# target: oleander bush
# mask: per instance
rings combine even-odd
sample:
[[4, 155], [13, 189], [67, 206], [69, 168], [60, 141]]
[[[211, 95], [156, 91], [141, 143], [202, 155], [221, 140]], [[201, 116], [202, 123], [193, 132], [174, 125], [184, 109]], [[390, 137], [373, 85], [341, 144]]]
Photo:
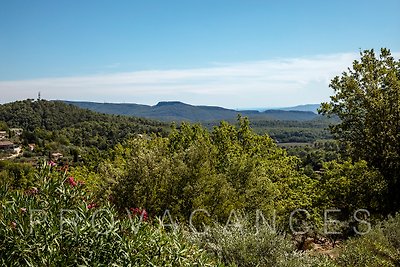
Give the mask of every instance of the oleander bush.
[[119, 214], [111, 204], [106, 202], [101, 205], [94, 202], [92, 194], [86, 191], [84, 183], [77, 181], [72, 177], [68, 177], [67, 172], [49, 164], [43, 164], [36, 173], [38, 182], [35, 186], [18, 191], [6, 186], [0, 187], [0, 266], [7, 266], [215, 266], [219, 264], [212, 260], [200, 249], [185, 240], [181, 232], [167, 232], [158, 224], [156, 220], [152, 221], [144, 210], [136, 208], [126, 210], [125, 214]]

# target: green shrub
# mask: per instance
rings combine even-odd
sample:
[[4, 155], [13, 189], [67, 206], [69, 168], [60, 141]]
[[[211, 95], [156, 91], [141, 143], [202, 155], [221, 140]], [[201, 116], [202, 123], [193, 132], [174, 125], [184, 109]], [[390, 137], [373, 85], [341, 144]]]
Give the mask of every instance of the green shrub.
[[9, 161], [0, 161], [0, 185], [4, 185], [7, 184], [12, 187], [18, 189], [30, 186], [34, 183], [35, 179], [34, 174], [35, 169], [29, 164], [25, 163], [20, 163]]
[[340, 162], [334, 160], [323, 164], [324, 171], [320, 181], [320, 207], [330, 208], [335, 207], [351, 213], [358, 209], [367, 209], [373, 213], [381, 211], [384, 207], [382, 203], [383, 195], [387, 188], [387, 185], [382, 176], [378, 171], [368, 165], [366, 161], [360, 160], [362, 161], [352, 162], [351, 160]]
[[379, 266], [389, 267], [400, 266], [400, 214], [398, 214], [394, 217], [392, 217], [380, 224], [376, 226], [366, 235], [348, 240], [344, 245], [343, 251], [338, 259], [338, 263], [342, 266], [352, 266], [356, 267], [360, 266], [368, 266], [372, 267]]
[[333, 262], [328, 258], [324, 256], [311, 256], [303, 252], [296, 252], [292, 242], [288, 237], [273, 231], [268, 227], [264, 226], [256, 227], [247, 220], [240, 219], [233, 225], [216, 225], [201, 233], [196, 233], [192, 234], [191, 238], [206, 250], [220, 259], [224, 264], [232, 266], [269, 266], [273, 267], [280, 266], [327, 266], [335, 266]]

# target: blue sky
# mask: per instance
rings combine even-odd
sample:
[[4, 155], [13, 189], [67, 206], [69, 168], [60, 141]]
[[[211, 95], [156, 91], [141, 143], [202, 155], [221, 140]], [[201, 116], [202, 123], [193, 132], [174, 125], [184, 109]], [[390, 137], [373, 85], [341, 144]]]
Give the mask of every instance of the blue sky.
[[35, 97], [40, 90], [45, 99], [60, 99], [153, 104], [165, 100], [178, 100], [194, 104], [216, 105], [233, 108], [248, 107], [271, 107], [320, 102], [328, 99], [331, 92], [328, 85], [331, 78], [345, 70], [358, 55], [359, 49], [388, 47], [397, 55], [400, 50], [400, 1], [351, 1], [257, 1], [213, 0], [123, 1], [81, 0], [57, 1], [14, 1], [0, 1], [0, 103]]

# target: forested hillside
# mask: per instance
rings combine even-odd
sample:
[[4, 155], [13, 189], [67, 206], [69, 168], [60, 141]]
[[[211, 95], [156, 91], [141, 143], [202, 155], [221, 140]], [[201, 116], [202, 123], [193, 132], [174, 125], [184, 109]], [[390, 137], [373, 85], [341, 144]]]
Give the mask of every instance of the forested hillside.
[[[63, 101], [79, 107], [109, 114], [117, 114], [129, 116], [137, 116], [157, 119], [170, 122], [174, 121], [178, 123], [182, 121], [200, 123], [211, 130], [215, 126], [222, 120], [232, 123], [235, 123], [238, 115], [246, 116], [250, 119], [252, 127], [260, 134], [268, 133], [275, 141], [282, 143], [293, 142], [310, 143], [322, 139], [331, 139], [332, 137], [327, 129], [330, 124], [338, 122], [335, 118], [329, 119], [323, 116], [319, 116], [310, 111], [289, 110], [268, 110], [261, 112], [253, 110], [236, 111], [219, 107], [207, 106], [194, 106], [175, 101], [167, 102], [161, 102], [154, 106], [131, 104], [100, 103], [86, 102]], [[310, 106], [296, 108], [300, 109], [306, 109]], [[309, 108], [315, 109], [315, 105]]]
[[161, 102], [154, 106], [134, 104], [97, 103], [89, 102], [84, 102], [64, 101], [67, 103], [99, 112], [110, 114], [127, 115], [155, 119], [168, 122], [174, 121], [179, 122], [185, 121], [188, 122], [198, 122], [202, 123], [213, 122], [218, 122], [222, 120], [229, 121], [235, 120], [239, 114], [247, 117], [252, 120], [273, 120], [296, 121], [302, 121], [311, 120], [319, 116], [315, 113], [310, 111], [284, 110], [267, 110], [262, 112], [255, 110], [243, 110], [239, 111], [215, 106], [197, 106], [191, 105], [177, 101]]
[[130, 117], [112, 116], [90, 111], [86, 109], [79, 108], [73, 105], [66, 104], [61, 101], [55, 101], [37, 100], [27, 99], [29, 100], [19, 101], [7, 104], [0, 105], [0, 120], [4, 121], [9, 124], [10, 127], [21, 127], [27, 130], [33, 130], [36, 128], [43, 128], [47, 130], [58, 130], [67, 127], [77, 127], [78, 123], [89, 122], [99, 122], [120, 124], [123, 123], [135, 126], [141, 131], [145, 131], [157, 127], [163, 126], [163, 124], [158, 122], [135, 117]]
[[293, 107], [289, 107], [279, 108], [279, 110], [296, 111], [308, 111], [313, 112], [317, 114], [318, 113], [318, 109], [320, 106], [320, 104], [306, 104], [302, 105], [298, 105]]
[[101, 149], [111, 148], [112, 146], [130, 136], [133, 136], [138, 133], [162, 133], [166, 125], [162, 123], [140, 118], [108, 115], [99, 113], [84, 109], [58, 101], [34, 100], [26, 100], [0, 105], [0, 120], [6, 123], [9, 128], [21, 128], [24, 130], [22, 138], [25, 143], [32, 143], [40, 145], [44, 142], [57, 142], [64, 145], [72, 144], [78, 146], [92, 146]]

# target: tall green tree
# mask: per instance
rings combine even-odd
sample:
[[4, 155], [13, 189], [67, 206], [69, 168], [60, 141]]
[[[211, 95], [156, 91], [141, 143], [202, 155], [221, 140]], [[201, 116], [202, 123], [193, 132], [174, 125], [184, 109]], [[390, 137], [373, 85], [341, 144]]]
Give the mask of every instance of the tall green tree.
[[400, 61], [396, 61], [392, 56], [390, 50], [382, 48], [378, 57], [373, 50], [367, 50], [361, 53], [361, 60], [354, 61], [352, 68], [333, 79], [330, 85], [334, 92], [329, 103], [322, 103], [320, 113], [327, 115], [337, 115], [342, 122], [331, 127], [331, 131], [338, 140], [348, 145], [348, 151], [354, 160], [365, 159], [369, 165], [378, 169], [382, 174], [388, 185], [386, 208], [389, 213], [399, 210], [400, 206]]

